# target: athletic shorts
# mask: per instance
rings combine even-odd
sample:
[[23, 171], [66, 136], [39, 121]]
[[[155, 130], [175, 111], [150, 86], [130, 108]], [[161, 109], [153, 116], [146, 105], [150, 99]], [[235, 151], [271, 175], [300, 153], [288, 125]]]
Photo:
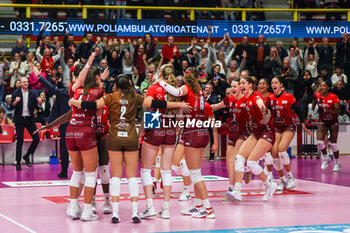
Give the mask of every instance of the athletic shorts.
[[321, 121], [318, 123], [327, 127], [329, 129], [333, 126], [338, 126], [338, 124], [339, 126], [338, 121]]
[[139, 150], [138, 134], [137, 133], [135, 128], [132, 128], [129, 133], [122, 131], [117, 131], [115, 135], [110, 132], [108, 140], [108, 149], [112, 151], [135, 151]]
[[86, 125], [80, 126], [79, 127], [70, 125], [67, 127], [66, 136], [66, 141], [67, 149], [71, 151], [84, 151], [92, 149], [97, 146], [97, 142], [96, 138], [95, 129], [89, 125], [90, 126]]
[[242, 139], [244, 142], [249, 136], [249, 134], [247, 133], [238, 134], [234, 135], [229, 133], [228, 141], [228, 145], [231, 146], [233, 146], [234, 147], [237, 141], [237, 140]]
[[266, 140], [267, 141], [273, 145], [275, 141], [275, 130], [273, 129], [267, 129], [264, 127], [262, 128], [252, 129], [252, 133], [251, 135], [255, 137], [257, 140], [262, 139]]
[[288, 131], [295, 132], [296, 130], [296, 126], [294, 125], [276, 125], [275, 128], [276, 133], [280, 133], [281, 134], [286, 131]]
[[145, 133], [144, 137], [144, 141], [154, 146], [165, 145], [174, 145], [176, 142], [176, 129], [154, 129], [150, 130], [147, 130]]
[[182, 133], [182, 137], [183, 145], [188, 147], [199, 148], [204, 148], [208, 145], [209, 141], [209, 133], [207, 129], [198, 129], [196, 130], [191, 130], [185, 131]]

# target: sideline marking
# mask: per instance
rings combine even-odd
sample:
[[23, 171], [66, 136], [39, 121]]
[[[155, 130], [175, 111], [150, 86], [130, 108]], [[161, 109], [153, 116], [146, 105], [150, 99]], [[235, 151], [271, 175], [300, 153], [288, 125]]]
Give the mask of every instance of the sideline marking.
[[[68, 180], [47, 180], [45, 181], [25, 181], [5, 182], [1, 182], [5, 185], [12, 187], [37, 187], [58, 186], [69, 186], [70, 181]], [[208, 176], [203, 176], [203, 180], [206, 181], [224, 181], [228, 180], [228, 178], [212, 175], [206, 175]], [[175, 176], [171, 178], [173, 182], [182, 182], [182, 177], [180, 176]], [[128, 182], [126, 178], [122, 178], [121, 180], [121, 184], [127, 184]], [[141, 178], [136, 178], [138, 179], [138, 183], [141, 183]], [[98, 180], [98, 184], [101, 184], [101, 180], [99, 178]]]
[[36, 232], [25, 226], [10, 218], [0, 213], [0, 217], [2, 217], [7, 220], [24, 229], [28, 231], [28, 232], [35, 233], [36, 233]]

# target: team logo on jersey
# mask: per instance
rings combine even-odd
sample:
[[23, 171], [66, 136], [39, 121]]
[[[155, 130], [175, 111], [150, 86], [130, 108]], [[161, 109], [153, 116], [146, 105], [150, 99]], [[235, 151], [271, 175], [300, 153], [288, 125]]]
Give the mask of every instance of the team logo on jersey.
[[161, 114], [158, 110], [157, 112], [144, 112], [143, 119], [144, 119], [144, 123], [143, 125], [144, 129], [160, 129], [161, 125]]

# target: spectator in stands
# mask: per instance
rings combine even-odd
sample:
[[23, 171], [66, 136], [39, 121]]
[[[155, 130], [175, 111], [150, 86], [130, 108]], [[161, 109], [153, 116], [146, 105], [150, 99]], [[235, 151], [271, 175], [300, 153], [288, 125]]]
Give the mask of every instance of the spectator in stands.
[[41, 30], [37, 38], [37, 42], [36, 43], [38, 49], [40, 47], [39, 53], [41, 54], [39, 55], [43, 55], [45, 49], [49, 49], [50, 53], [54, 53], [54, 48], [51, 44], [50, 46], [50, 36], [48, 35], [43, 35], [44, 32], [47, 27], [48, 26], [44, 25]]
[[146, 33], [144, 37], [145, 39], [144, 48], [146, 52], [149, 48], [153, 48], [147, 53], [147, 62], [150, 63], [155, 61], [159, 54], [158, 53], [156, 49], [156, 46], [153, 46], [154, 42], [155, 43], [157, 44], [158, 40], [156, 37], [153, 42], [153, 36], [149, 33]]
[[126, 74], [130, 79], [133, 73], [133, 69], [132, 71], [133, 66], [133, 62], [132, 57], [130, 53], [131, 52], [127, 50], [127, 51], [124, 52], [124, 56], [122, 58], [122, 70], [123, 74]]
[[290, 93], [290, 94], [294, 95], [294, 89], [295, 85], [298, 80], [298, 77], [294, 70], [290, 67], [288, 58], [286, 58], [283, 60], [283, 64], [281, 72], [281, 76], [283, 80], [283, 84], [286, 92]]
[[61, 75], [58, 71], [59, 66], [56, 70], [56, 67], [54, 67], [52, 68], [52, 72], [51, 76], [48, 77], [48, 81], [49, 81], [54, 85], [59, 88], [63, 88], [64, 86], [63, 82], [62, 84], [63, 78], [62, 73]]
[[334, 86], [335, 86], [338, 81], [342, 81], [345, 85], [348, 83], [347, 80], [347, 76], [342, 72], [342, 68], [340, 67], [336, 67], [335, 72], [331, 77], [333, 87]]
[[5, 108], [6, 114], [8, 119], [12, 120], [13, 119], [13, 115], [14, 111], [15, 110], [11, 109], [10, 108], [12, 97], [12, 95], [11, 94], [7, 95], [6, 95], [4, 103], [3, 101], [1, 106], [4, 110]]
[[47, 100], [45, 92], [41, 92], [39, 95], [39, 97], [41, 100], [41, 108], [39, 108], [37, 114], [39, 119], [42, 124], [46, 124], [47, 121], [51, 110], [51, 106], [49, 102]]
[[209, 72], [208, 74], [209, 78], [209, 81], [214, 79], [215, 77], [219, 77], [225, 79], [225, 75], [221, 73], [220, 72], [221, 67], [220, 66], [219, 64], [214, 64], [213, 63], [212, 68]]
[[347, 96], [348, 96], [346, 92], [344, 82], [343, 83], [340, 79], [339, 81], [337, 81], [333, 87], [334, 88], [331, 88], [330, 92], [331, 92], [337, 95], [340, 101], [344, 101], [343, 102], [347, 100]]
[[196, 67], [198, 65], [196, 61], [197, 50], [195, 48], [191, 50], [186, 52], [181, 59], [181, 61], [186, 60], [188, 62], [188, 66], [191, 67]]
[[229, 66], [225, 73], [226, 73], [226, 79], [228, 80], [232, 80], [238, 78], [240, 78], [240, 73], [245, 69], [246, 61], [246, 55], [247, 55], [246, 51], [243, 51], [242, 58], [243, 58], [241, 63], [238, 69], [237, 66], [237, 62], [234, 60], [229, 63]]
[[185, 74], [187, 70], [189, 67], [188, 61], [186, 60], [182, 60], [180, 65], [177, 61], [177, 59], [175, 59], [174, 67], [175, 69], [175, 73], [178, 77], [178, 75], [185, 76]]
[[92, 49], [95, 44], [93, 41], [93, 34], [91, 33], [87, 33], [86, 37], [83, 43], [80, 44], [79, 49], [79, 55], [80, 57], [83, 61], [84, 62], [89, 58], [91, 49]]
[[201, 50], [199, 57], [199, 66], [201, 66], [204, 70], [205, 73], [208, 73], [210, 71], [212, 62], [211, 56], [214, 51], [210, 48], [208, 49], [207, 47], [203, 47]]
[[[322, 76], [318, 76], [316, 80], [312, 85], [311, 87], [314, 93], [317, 92], [319, 92], [319, 89], [320, 85], [324, 80]], [[311, 75], [311, 72], [310, 73]]]
[[[340, 5], [339, 0], [324, 0], [324, 5], [325, 9], [339, 9], [340, 7]], [[339, 12], [328, 12], [327, 10], [326, 17], [326, 21], [330, 21], [332, 17], [335, 17], [336, 22], [337, 21], [341, 21], [341, 13]]]
[[51, 53], [49, 48], [44, 49], [44, 53], [43, 56], [40, 54], [41, 48], [44, 46], [41, 41], [39, 46], [36, 51], [36, 56], [38, 61], [41, 65], [41, 69], [47, 74], [45, 75], [51, 75], [51, 70], [54, 66], [55, 63], [60, 59], [61, 55], [61, 50], [59, 50], [57, 55], [51, 56]]
[[236, 46], [236, 48], [233, 54], [233, 56], [239, 63], [242, 61], [243, 57], [242, 58], [243, 51], [246, 51], [247, 54], [246, 59], [246, 69], [249, 70], [250, 73], [253, 73], [254, 64], [255, 62], [255, 58], [253, 52], [253, 47], [249, 44], [249, 40], [248, 36], [244, 35], [242, 39], [242, 43]]
[[5, 73], [9, 68], [9, 64], [6, 58], [5, 57], [5, 53], [3, 50], [1, 56], [2, 54], [3, 63], [0, 63], [0, 102], [2, 102], [4, 94], [5, 94], [5, 84], [6, 86], [5, 77]]
[[[112, 9], [105, 9], [105, 19], [113, 19], [114, 17], [114, 10]], [[107, 6], [114, 6], [116, 1], [114, 0], [104, 0], [104, 5]]]
[[335, 66], [338, 67], [342, 67], [344, 70], [344, 72], [348, 78], [350, 74], [350, 39], [348, 34], [347, 33], [343, 33], [341, 39], [337, 41], [336, 46], [336, 61]]
[[175, 56], [178, 60], [179, 58], [179, 50], [178, 46], [174, 44], [174, 38], [173, 36], [169, 36], [168, 39], [168, 44], [164, 45], [162, 49], [163, 61], [164, 63], [168, 63], [170, 61], [174, 60], [174, 58]]
[[[317, 70], [319, 58], [318, 53], [316, 48], [317, 44], [318, 43], [314, 43], [312, 47], [308, 44], [309, 47], [306, 48], [304, 56], [304, 60], [305, 70], [309, 70], [311, 74], [312, 78], [314, 78], [314, 79], [318, 77], [318, 68]], [[312, 49], [313, 47], [314, 53], [310, 53], [309, 51], [311, 47]]]
[[[240, 8], [253, 8], [253, 0], [240, 0]], [[251, 20], [251, 16], [252, 16], [251, 12], [248, 11], [246, 15], [246, 20], [250, 21]]]
[[12, 123], [11, 120], [8, 119], [6, 114], [6, 110], [4, 108], [0, 108], [0, 134], [4, 133], [2, 132], [2, 128], [1, 126], [6, 124], [10, 124]]
[[135, 85], [140, 86], [141, 84], [141, 82], [143, 82], [145, 78], [145, 74], [147, 66], [147, 54], [156, 46], [157, 42], [156, 38], [154, 41], [155, 42], [146, 52], [143, 44], [138, 44], [137, 41], [134, 40], [133, 42], [133, 46], [129, 47], [131, 48], [130, 55], [133, 57], [134, 65], [138, 67], [139, 71], [139, 75], [138, 83]]
[[[35, 90], [36, 95], [39, 96], [41, 92], [45, 92], [45, 88], [39, 81], [37, 77], [34, 73], [35, 72], [31, 72], [29, 76], [29, 81], [30, 87], [34, 92]], [[37, 62], [34, 64], [35, 66], [41, 74], [40, 74], [43, 78], [47, 79], [47, 75], [45, 71], [44, 70], [43, 71], [39, 62]]]
[[[67, 31], [65, 36], [63, 40], [64, 48], [64, 60], [66, 63], [68, 59], [73, 59], [74, 61], [78, 60], [78, 56], [77, 52], [78, 52], [77, 48], [74, 42], [74, 37], [73, 35], [69, 35], [69, 31]], [[58, 54], [60, 50], [58, 50], [57, 52]]]
[[304, 55], [307, 49], [309, 49], [309, 54], [315, 54], [315, 51], [314, 51], [316, 48], [318, 53], [318, 48], [316, 43], [314, 39], [315, 38], [309, 38], [307, 41], [306, 46], [304, 48]]
[[300, 56], [300, 58], [302, 61], [304, 57], [303, 55], [303, 51], [299, 48], [299, 44], [297, 39], [294, 39], [291, 44], [291, 47], [292, 45], [295, 49], [295, 54], [296, 56]]
[[153, 84], [154, 80], [154, 76], [152, 72], [148, 72], [146, 76], [146, 78], [141, 84], [140, 88], [140, 92], [143, 93], [144, 90], [147, 89]]
[[12, 63], [11, 61], [9, 73], [11, 75], [11, 79], [10, 86], [13, 87], [17, 79], [18, 80], [19, 80], [26, 75], [25, 68], [25, 64], [20, 59], [20, 55], [17, 53], [16, 52], [13, 58], [14, 59]]
[[228, 31], [224, 36], [224, 38], [220, 41], [218, 43], [216, 47], [216, 48], [218, 51], [222, 50], [226, 58], [228, 56], [232, 48], [236, 47], [235, 46], [234, 42], [232, 41], [230, 37]]
[[[66, 13], [66, 17], [69, 18], [77, 18], [78, 16], [78, 11], [77, 9], [73, 9], [67, 8]], [[66, 0], [64, 1], [66, 5], [79, 5], [83, 2], [79, 0]]]
[[326, 66], [322, 66], [320, 71], [320, 75], [324, 78], [324, 80], [328, 81], [326, 80], [331, 80], [331, 78], [332, 74], [330, 73], [329, 72], [327, 67]]
[[292, 45], [289, 49], [289, 56], [288, 58], [290, 67], [294, 70], [297, 76], [299, 76], [299, 70], [302, 70], [301, 60], [299, 54], [298, 57], [295, 53], [295, 49]]
[[26, 56], [28, 52], [28, 48], [24, 45], [23, 44], [23, 39], [19, 38], [16, 41], [16, 46], [13, 48], [12, 49], [11, 54], [13, 58], [16, 52], [17, 53], [21, 56], [21, 59], [23, 62], [26, 58]]
[[[131, 76], [131, 79], [133, 83], [133, 86], [136, 88], [134, 89], [139, 89], [139, 86], [138, 85], [140, 77], [139, 72], [139, 68], [137, 66], [133, 66], [132, 71], [133, 72]], [[142, 93], [144, 92], [139, 92]]]
[[264, 77], [268, 79], [269, 83], [271, 82], [272, 78], [277, 76], [281, 73], [280, 72], [282, 66], [282, 62], [279, 56], [277, 55], [276, 48], [272, 47], [271, 49], [270, 47], [270, 52], [269, 56], [265, 57], [264, 62]]
[[209, 79], [208, 74], [209, 73], [204, 72], [205, 68], [202, 66], [198, 66], [197, 69], [198, 71], [197, 78], [202, 87], [202, 89], [204, 89], [206, 84], [207, 84]]
[[[59, 60], [60, 62], [60, 66], [58, 67], [61, 67], [62, 71], [62, 75], [63, 79], [62, 82], [63, 84], [66, 83], [67, 79], [68, 81], [70, 77], [70, 70], [73, 69], [74, 65], [74, 60], [72, 59], [68, 59], [66, 64], [64, 61], [64, 56], [61, 56]], [[63, 50], [61, 47], [61, 51]]]
[[282, 62], [287, 56], [288, 58], [288, 53], [283, 47], [283, 42], [281, 41], [276, 41], [276, 51]]
[[223, 79], [219, 76], [217, 76], [213, 78], [209, 83], [213, 85], [214, 90], [213, 94], [214, 92], [218, 97], [220, 102], [226, 95], [226, 89], [230, 87], [228, 83]]
[[26, 55], [26, 60], [24, 61], [25, 69], [25, 77], [29, 78], [29, 74], [31, 73], [31, 66], [33, 66], [35, 62], [35, 57], [34, 53], [31, 52]]
[[97, 37], [97, 41], [96, 43], [91, 50], [91, 54], [93, 51], [96, 54], [94, 60], [92, 64], [92, 66], [96, 67], [100, 64], [101, 60], [105, 58], [107, 53], [107, 49], [102, 45], [101, 38], [99, 37]]
[[15, 124], [16, 134], [17, 138], [16, 147], [16, 159], [17, 163], [16, 166], [16, 170], [22, 170], [20, 162], [22, 158], [22, 151], [24, 132], [24, 128], [26, 128], [30, 134], [33, 140], [27, 152], [23, 157], [25, 161], [27, 166], [31, 167], [30, 159], [29, 157], [35, 153], [36, 148], [39, 143], [39, 138], [38, 134], [32, 134], [37, 129], [34, 121], [34, 117], [33, 113], [35, 108], [38, 109], [41, 107], [40, 104], [41, 99], [37, 97], [35, 92], [30, 89], [28, 89], [29, 85], [29, 81], [26, 77], [22, 77], [21, 80], [21, 88], [20, 88], [13, 92], [12, 97], [10, 108], [15, 110], [13, 120]]
[[255, 75], [258, 79], [259, 81], [263, 76], [263, 69], [264, 61], [265, 57], [269, 55], [270, 51], [270, 46], [267, 44], [265, 39], [263, 35], [259, 35], [258, 39], [258, 43], [254, 46], [253, 51], [253, 55], [256, 59], [255, 68]]
[[330, 45], [329, 44], [329, 39], [326, 37], [324, 37], [323, 40], [323, 45], [319, 47], [318, 48], [319, 56], [318, 69], [320, 70], [321, 67], [326, 66], [329, 72], [332, 73], [333, 67], [333, 58], [334, 48]]

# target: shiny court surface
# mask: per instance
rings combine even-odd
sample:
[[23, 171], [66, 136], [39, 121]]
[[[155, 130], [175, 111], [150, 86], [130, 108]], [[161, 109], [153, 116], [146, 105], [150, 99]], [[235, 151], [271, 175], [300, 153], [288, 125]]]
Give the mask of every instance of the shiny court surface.
[[[262, 202], [263, 189], [262, 184], [259, 180], [254, 180], [248, 185], [243, 186], [244, 195], [242, 203], [223, 201], [223, 195], [227, 188], [227, 180], [215, 180], [206, 182], [210, 196], [210, 200], [215, 210], [216, 219], [194, 219], [190, 217], [180, 215], [180, 210], [191, 205], [192, 201], [180, 202], [176, 199], [179, 194], [181, 182], [174, 182], [173, 195], [170, 204], [171, 220], [163, 220], [155, 217], [148, 219], [137, 225], [131, 223], [131, 205], [127, 196], [128, 189], [127, 184], [122, 184], [122, 199], [120, 203], [120, 215], [122, 222], [118, 224], [110, 224], [111, 215], [102, 215], [102, 191], [99, 186], [97, 193], [97, 202], [99, 221], [84, 223], [78, 220], [74, 221], [65, 217], [67, 205], [68, 186], [43, 186], [34, 182], [32, 187], [10, 187], [1, 183], [0, 194], [0, 232], [124, 232], [167, 232], [174, 231], [195, 232], [309, 232], [313, 233], [320, 232], [348, 232], [350, 220], [350, 157], [342, 157], [343, 166], [341, 173], [332, 173], [331, 168], [323, 172], [319, 170], [320, 161], [297, 159], [292, 160], [294, 173], [297, 179], [295, 190], [278, 193], [268, 202]], [[29, 168], [23, 167], [23, 172], [16, 172], [14, 166], [7, 166], [0, 168], [1, 182], [7, 181], [23, 181], [54, 180], [59, 167], [42, 164]], [[203, 173], [226, 177], [225, 161], [219, 160], [212, 163], [204, 161], [203, 166]], [[161, 199], [161, 189], [158, 187], [155, 202], [156, 211], [160, 209], [162, 203]], [[139, 208], [141, 212], [146, 204], [142, 193]], [[303, 226], [301, 229], [295, 226]]]

